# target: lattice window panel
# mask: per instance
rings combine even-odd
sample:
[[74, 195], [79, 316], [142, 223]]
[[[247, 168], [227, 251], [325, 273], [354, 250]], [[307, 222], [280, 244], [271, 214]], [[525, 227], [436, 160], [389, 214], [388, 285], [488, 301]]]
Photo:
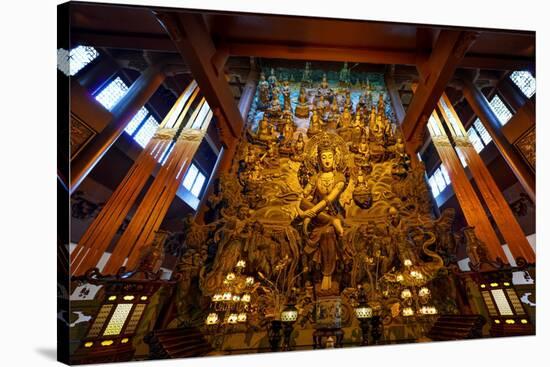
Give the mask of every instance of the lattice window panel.
[[120, 77], [118, 77], [110, 82], [108, 86], [103, 89], [96, 97], [95, 95], [96, 100], [102, 104], [106, 109], [111, 110], [124, 96], [127, 92], [129, 88]]
[[146, 304], [137, 304], [131, 317], [125, 330], [125, 334], [130, 334], [134, 332], [140, 320], [142, 314], [146, 307]]
[[510, 288], [506, 288], [506, 292], [514, 310], [517, 315], [521, 315], [525, 314], [525, 312], [517, 295], [514, 289]]
[[507, 108], [503, 101], [502, 101], [498, 95], [495, 95], [491, 101], [490, 102], [491, 107], [497, 117], [502, 125], [504, 125], [511, 119], [512, 115], [511, 111]]
[[154, 135], [158, 129], [159, 125], [156, 119], [151, 115], [143, 124], [139, 131], [134, 135], [134, 140], [144, 148]]
[[490, 135], [479, 118], [477, 118], [474, 122], [475, 129], [476, 129], [479, 134], [485, 145], [489, 144], [492, 140], [492, 139]]
[[113, 306], [112, 304], [107, 304], [102, 306], [88, 334], [88, 337], [97, 337], [101, 331], [105, 322], [109, 315]]
[[450, 176], [449, 178], [448, 172], [443, 164], [442, 166], [441, 164], [440, 169], [441, 171], [444, 179], [447, 185], [450, 185], [451, 183]]
[[513, 316], [514, 314], [507, 299], [503, 289], [496, 289], [491, 291], [494, 299], [500, 314], [500, 315], [505, 316]]
[[444, 112], [447, 117], [447, 119], [450, 123], [453, 130], [456, 136], [463, 136], [463, 134], [462, 130], [460, 126], [460, 122], [455, 118], [455, 116], [445, 102], [443, 98], [442, 99], [441, 97], [440, 102], [443, 108]]
[[432, 133], [435, 135], [433, 136], [439, 136], [443, 135], [443, 133], [440, 128], [439, 125], [433, 115], [430, 115], [430, 117], [428, 121], [428, 124]]
[[146, 107], [142, 107], [136, 114], [128, 124], [125, 129], [125, 132], [129, 134], [130, 135], [132, 135], [141, 124], [145, 118], [149, 113], [148, 109]]
[[467, 167], [467, 162], [465, 157], [460, 149], [455, 149], [458, 156], [460, 160], [462, 165], [464, 168]]
[[434, 197], [437, 197], [438, 196], [440, 192], [435, 181], [435, 179], [433, 176], [428, 179], [430, 180], [428, 180], [433, 193]]
[[116, 335], [120, 334], [124, 325], [133, 306], [133, 304], [129, 303], [121, 303], [123, 304], [118, 304], [103, 334], [105, 336]]
[[536, 81], [530, 72], [526, 71], [514, 71], [510, 76], [510, 78], [518, 87], [522, 92], [525, 95], [529, 98], [535, 94], [536, 90]]
[[99, 56], [99, 54], [95, 48], [88, 46], [79, 46], [69, 51], [62, 49], [58, 49], [57, 56], [58, 65], [58, 69], [62, 71], [66, 75], [74, 76], [81, 70], [91, 62]]
[[444, 178], [440, 168], [438, 168], [434, 173], [434, 175], [435, 181], [441, 193], [444, 189], [445, 189], [447, 185]]
[[498, 316], [498, 312], [497, 311], [494, 303], [489, 292], [487, 291], [482, 291], [481, 293], [488, 310], [489, 314], [492, 316]]
[[474, 127], [470, 127], [467, 132], [468, 134], [469, 139], [476, 151], [476, 152], [480, 152], [484, 149], [484, 145], [480, 137]]

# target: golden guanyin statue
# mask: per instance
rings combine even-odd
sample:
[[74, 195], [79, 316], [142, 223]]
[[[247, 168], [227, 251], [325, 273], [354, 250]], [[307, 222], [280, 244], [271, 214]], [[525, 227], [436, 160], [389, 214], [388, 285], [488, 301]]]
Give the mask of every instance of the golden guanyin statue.
[[[303, 221], [303, 231], [309, 238], [305, 251], [313, 256], [313, 260], [321, 265], [323, 277], [321, 284], [321, 289], [327, 291], [332, 287], [332, 275], [336, 268], [336, 261], [341, 256], [337, 236], [342, 236], [344, 232], [342, 221], [339, 211], [339, 205], [338, 200], [345, 186], [346, 182], [344, 174], [337, 170], [336, 146], [329, 135], [324, 133], [318, 141], [317, 148], [318, 172], [310, 179], [303, 192], [303, 197], [300, 203], [299, 214]], [[312, 228], [310, 233], [310, 223]]]
[[308, 105], [307, 95], [305, 87], [302, 86], [300, 89], [300, 95], [299, 93], [298, 103], [295, 109], [295, 113], [296, 117], [301, 118], [305, 118], [309, 117], [309, 103]]

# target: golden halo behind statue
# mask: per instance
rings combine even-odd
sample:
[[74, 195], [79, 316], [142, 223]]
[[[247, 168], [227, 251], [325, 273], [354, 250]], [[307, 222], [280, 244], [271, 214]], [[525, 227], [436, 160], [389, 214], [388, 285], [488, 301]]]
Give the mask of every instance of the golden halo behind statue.
[[334, 168], [339, 171], [343, 171], [346, 164], [346, 158], [349, 153], [347, 145], [343, 139], [337, 134], [326, 132], [322, 132], [313, 136], [306, 142], [304, 150], [306, 157], [304, 163], [309, 170], [319, 171], [320, 167], [318, 165], [318, 149], [319, 143], [323, 140], [328, 140], [335, 152], [334, 160], [335, 160]]

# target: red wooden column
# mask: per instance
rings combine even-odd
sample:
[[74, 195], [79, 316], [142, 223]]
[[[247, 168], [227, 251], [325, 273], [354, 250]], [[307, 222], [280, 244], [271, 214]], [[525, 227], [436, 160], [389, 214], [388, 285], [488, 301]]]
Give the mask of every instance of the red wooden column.
[[[126, 258], [128, 258], [126, 266], [131, 269], [137, 265], [143, 247], [149, 245], [153, 239], [155, 233], [159, 228], [175, 196], [178, 189], [181, 185], [186, 172], [205, 134], [213, 115], [204, 97], [186, 125], [181, 131], [178, 136], [172, 152], [162, 167], [133, 216], [128, 226], [118, 242], [104, 269], [104, 273], [115, 273], [124, 263]], [[179, 130], [181, 124], [174, 127]]]
[[87, 270], [96, 266], [104, 253], [108, 248], [117, 232], [155, 168], [159, 160], [168, 148], [175, 135], [176, 129], [172, 127], [178, 119], [183, 119], [199, 91], [197, 84], [193, 81], [182, 94], [161, 123], [157, 132], [140, 154], [123, 180], [115, 190], [105, 205], [86, 231], [76, 247], [71, 254], [71, 268], [72, 274], [79, 275], [84, 274]]
[[534, 202], [536, 199], [536, 183], [534, 175], [510, 142], [507, 140], [502, 131], [502, 127], [497, 117], [491, 108], [489, 103], [481, 91], [469, 80], [463, 80], [463, 93], [470, 106], [474, 112], [479, 118], [490, 135], [495, 145], [526, 192]]
[[439, 118], [434, 110], [429, 119], [428, 128], [430, 134], [434, 145], [449, 176], [453, 190], [463, 212], [468, 225], [475, 227], [476, 236], [487, 245], [489, 253], [489, 257], [494, 260], [498, 257], [507, 262], [506, 257], [499, 240], [486, 214], [482, 204], [471, 184], [466, 174], [459, 158], [446, 134]]
[[499, 229], [504, 239], [508, 245], [514, 257], [522, 257], [532, 264], [535, 260], [535, 255], [521, 227], [517, 221], [501, 191], [481, 158], [470, 141], [461, 121], [449, 100], [444, 93], [438, 104], [438, 108], [446, 123], [454, 141], [457, 149], [462, 153], [466, 161], [479, 190]]
[[143, 105], [148, 101], [165, 79], [165, 75], [162, 71], [161, 65], [153, 65], [148, 68], [130, 87], [128, 91], [125, 95], [117, 104], [112, 111], [113, 118], [105, 128], [88, 144], [83, 149], [71, 164], [70, 194], [74, 191], [105, 153], [123, 132], [127, 125]]

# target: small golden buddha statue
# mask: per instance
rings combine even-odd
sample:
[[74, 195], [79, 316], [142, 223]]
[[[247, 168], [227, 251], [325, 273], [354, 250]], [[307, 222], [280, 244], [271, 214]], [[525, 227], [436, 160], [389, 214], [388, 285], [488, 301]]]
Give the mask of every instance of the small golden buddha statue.
[[268, 143], [277, 139], [273, 132], [273, 128], [264, 113], [264, 117], [260, 120], [257, 131], [256, 136], [257, 139], [263, 142]]
[[310, 122], [309, 127], [307, 131], [307, 137], [311, 137], [323, 131], [322, 127], [322, 123], [318, 113], [317, 110], [313, 110], [313, 113], [310, 119]]
[[309, 107], [307, 99], [306, 89], [303, 87], [301, 87], [297, 105], [295, 109], [295, 113], [296, 117], [301, 118], [305, 118], [309, 117]]
[[343, 112], [341, 115], [339, 121], [338, 127], [341, 128], [349, 128], [352, 122], [352, 116], [350, 111], [349, 108], [345, 107], [344, 108]]

